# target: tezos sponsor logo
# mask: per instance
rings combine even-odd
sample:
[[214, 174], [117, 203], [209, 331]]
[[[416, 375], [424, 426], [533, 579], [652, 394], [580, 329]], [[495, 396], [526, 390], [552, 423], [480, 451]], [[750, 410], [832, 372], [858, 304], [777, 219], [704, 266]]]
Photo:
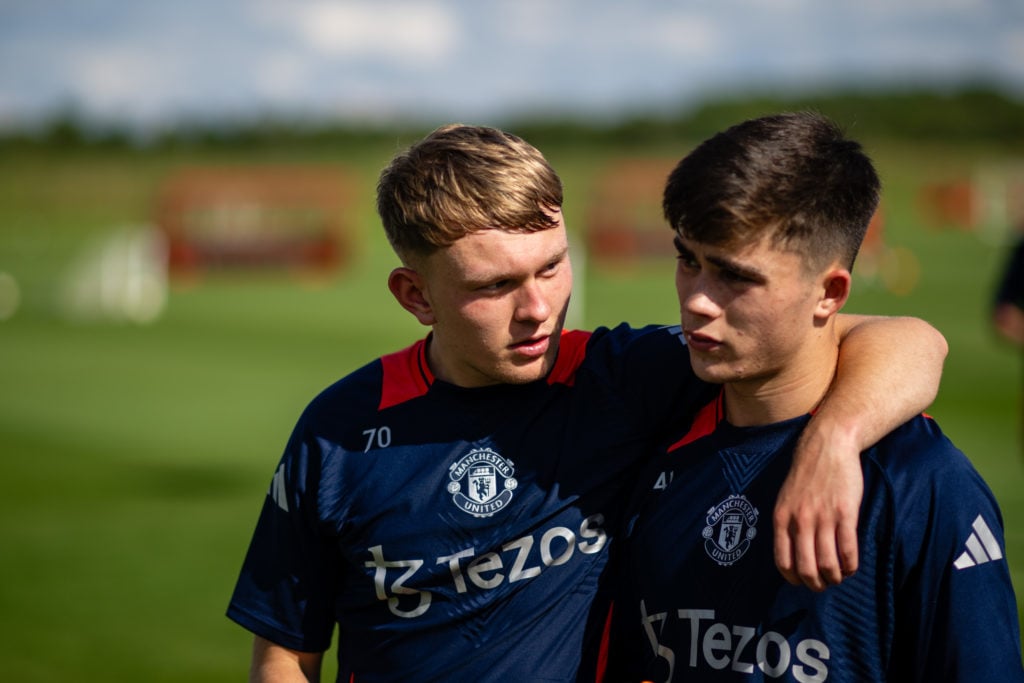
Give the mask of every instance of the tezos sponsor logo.
[[760, 513], [743, 495], [732, 495], [708, 511], [706, 519], [707, 525], [703, 531], [706, 552], [719, 565], [728, 566], [740, 559], [750, 547], [751, 541], [756, 535], [756, 524]]
[[518, 484], [514, 476], [514, 464], [489, 448], [472, 451], [453, 464], [449, 469], [450, 480], [447, 489], [457, 507], [468, 514], [481, 518], [491, 516], [508, 505]]

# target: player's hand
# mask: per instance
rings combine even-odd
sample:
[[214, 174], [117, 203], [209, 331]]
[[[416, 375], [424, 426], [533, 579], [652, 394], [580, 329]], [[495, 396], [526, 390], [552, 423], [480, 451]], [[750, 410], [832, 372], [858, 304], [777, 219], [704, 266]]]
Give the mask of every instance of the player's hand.
[[857, 524], [860, 504], [863, 493], [863, 477], [858, 449], [853, 440], [835, 432], [826, 435], [812, 422], [802, 436], [795, 453], [791, 470], [779, 493], [774, 513], [775, 557], [777, 567], [787, 581], [795, 585], [803, 584], [815, 591], [823, 591], [828, 585], [836, 585], [856, 571], [858, 565]]

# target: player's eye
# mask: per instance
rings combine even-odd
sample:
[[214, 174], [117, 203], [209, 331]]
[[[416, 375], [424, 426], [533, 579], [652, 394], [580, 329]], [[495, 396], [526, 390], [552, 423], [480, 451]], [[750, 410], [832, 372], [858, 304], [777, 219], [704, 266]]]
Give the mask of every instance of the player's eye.
[[682, 244], [682, 243], [677, 236], [674, 240], [674, 245], [677, 251], [677, 260], [681, 263], [683, 267], [691, 270], [695, 270], [699, 269], [699, 264], [694, 254]]
[[478, 287], [478, 291], [493, 292], [499, 291], [507, 287], [510, 281], [506, 279], [507, 280], [501, 280], [486, 284]]

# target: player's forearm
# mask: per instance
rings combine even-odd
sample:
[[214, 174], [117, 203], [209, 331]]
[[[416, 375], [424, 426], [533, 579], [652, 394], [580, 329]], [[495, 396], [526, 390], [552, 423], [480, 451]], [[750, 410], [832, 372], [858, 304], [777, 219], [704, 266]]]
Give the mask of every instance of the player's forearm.
[[858, 451], [868, 448], [898, 426], [925, 410], [934, 400], [937, 394], [944, 360], [948, 351], [946, 340], [934, 327], [917, 318], [893, 318], [854, 316], [839, 316], [838, 326], [841, 342], [836, 378], [812, 421], [817, 429], [826, 424], [831, 432], [855, 445]]
[[775, 512], [775, 556], [778, 567], [788, 581], [818, 590], [838, 583], [858, 568], [857, 518], [863, 487], [859, 453], [926, 408], [936, 396], [947, 347], [943, 335], [921, 320], [905, 318], [870, 318], [841, 316], [836, 325], [842, 341], [835, 381], [803, 433], [794, 454], [793, 467], [778, 496]]
[[252, 663], [249, 679], [250, 683], [319, 683], [322, 653], [306, 653], [287, 649], [257, 636], [254, 640]]

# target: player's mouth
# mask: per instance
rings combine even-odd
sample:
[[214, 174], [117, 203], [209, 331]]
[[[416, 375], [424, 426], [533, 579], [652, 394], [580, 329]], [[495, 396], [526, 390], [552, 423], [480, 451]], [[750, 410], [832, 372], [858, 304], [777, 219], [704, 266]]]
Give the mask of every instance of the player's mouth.
[[550, 347], [550, 335], [541, 335], [511, 344], [510, 347], [517, 354], [531, 358], [536, 358], [544, 356]]
[[691, 349], [701, 352], [711, 352], [721, 347], [723, 342], [705, 334], [690, 330], [684, 330], [684, 334], [686, 338], [687, 342]]

